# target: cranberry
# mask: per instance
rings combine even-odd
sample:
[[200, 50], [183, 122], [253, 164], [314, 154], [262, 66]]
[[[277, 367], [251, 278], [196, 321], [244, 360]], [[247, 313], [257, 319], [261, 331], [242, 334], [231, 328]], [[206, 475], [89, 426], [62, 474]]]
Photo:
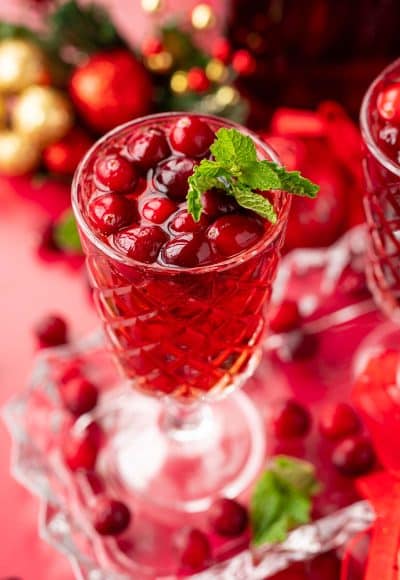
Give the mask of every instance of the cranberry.
[[166, 235], [160, 227], [156, 226], [137, 226], [125, 229], [115, 234], [113, 239], [115, 247], [130, 257], [140, 262], [147, 263], [151, 263], [155, 261], [157, 257], [161, 247], [167, 239]]
[[304, 407], [294, 400], [290, 399], [282, 402], [276, 411], [273, 418], [273, 428], [277, 437], [281, 438], [304, 437], [310, 431], [311, 423], [311, 419], [310, 414]]
[[354, 434], [360, 430], [360, 421], [354, 410], [348, 405], [348, 404], [340, 402], [342, 403], [330, 405], [323, 410], [319, 418], [319, 426], [322, 434], [329, 439], [339, 439], [348, 435]]
[[209, 222], [207, 218], [203, 212], [201, 215], [200, 220], [196, 222], [188, 211], [184, 209], [178, 211], [169, 226], [172, 231], [180, 233], [190, 233], [197, 232], [203, 229], [207, 226]]
[[212, 218], [218, 217], [223, 214], [231, 213], [238, 210], [239, 206], [233, 196], [230, 196], [221, 191], [217, 190], [210, 190], [203, 193], [202, 200], [203, 210], [206, 215]]
[[64, 459], [67, 465], [72, 471], [76, 471], [80, 469], [89, 470], [93, 470], [95, 466], [97, 457], [98, 449], [91, 437], [86, 432], [82, 435], [76, 435], [70, 432], [63, 441], [61, 447]]
[[199, 93], [206, 92], [210, 87], [210, 81], [207, 76], [205, 71], [200, 67], [193, 67], [188, 71], [187, 76], [187, 81], [189, 90]]
[[161, 162], [156, 169], [153, 181], [156, 188], [160, 191], [168, 194], [171, 198], [179, 200], [185, 200], [188, 190], [188, 178], [193, 173], [193, 169], [195, 165], [195, 161], [186, 157], [175, 157]]
[[91, 421], [89, 425], [86, 427], [85, 432], [86, 437], [90, 440], [97, 449], [101, 447], [104, 441], [104, 432], [100, 424], [96, 421]]
[[400, 121], [400, 81], [392, 84], [381, 90], [377, 97], [377, 109], [380, 115], [383, 119], [388, 120]]
[[161, 251], [161, 257], [164, 263], [184, 267], [196, 267], [210, 262], [211, 258], [211, 250], [208, 241], [200, 234], [196, 235], [190, 234], [182, 234], [172, 239], [164, 245]]
[[224, 216], [216, 220], [207, 233], [208, 238], [217, 252], [223, 256], [231, 256], [245, 249], [250, 247], [260, 240], [264, 232], [263, 225], [253, 217], [240, 215], [232, 215]]
[[128, 142], [127, 149], [128, 154], [136, 164], [137, 163], [144, 171], [154, 166], [159, 162], [170, 154], [170, 149], [165, 134], [161, 129], [155, 128], [150, 128], [144, 133], [134, 137]]
[[66, 343], [68, 339], [68, 329], [65, 320], [59, 316], [55, 315], [48, 315], [41, 319], [35, 326], [34, 331], [40, 347], [48, 347], [62, 345]]
[[136, 172], [132, 164], [127, 160], [116, 154], [110, 154], [96, 160], [94, 167], [94, 172], [98, 182], [114, 192], [123, 192], [135, 186], [137, 178]]
[[122, 502], [104, 495], [95, 497], [95, 502], [92, 508], [91, 521], [92, 519], [93, 526], [99, 534], [103, 536], [113, 535], [118, 535], [127, 529], [131, 521], [131, 514], [129, 508]]
[[183, 540], [183, 549], [181, 555], [181, 563], [184, 570], [190, 572], [198, 571], [207, 566], [211, 558], [211, 547], [208, 538], [204, 533], [197, 529], [194, 528], [187, 531]]
[[131, 201], [124, 197], [113, 194], [105, 194], [90, 201], [88, 210], [90, 219], [94, 225], [102, 234], [106, 235], [110, 234], [127, 225], [134, 219], [135, 207]]
[[210, 510], [209, 521], [214, 531], [221, 536], [238, 536], [244, 532], [248, 524], [248, 518], [247, 509], [238, 502], [234, 500], [226, 498], [222, 498], [215, 501]]
[[194, 116], [183, 116], [172, 126], [170, 134], [170, 141], [173, 148], [179, 152], [192, 157], [200, 157], [205, 155], [214, 140], [214, 133], [206, 122]]
[[55, 230], [54, 223], [51, 221], [46, 224], [41, 233], [38, 246], [38, 251], [51, 252], [60, 252], [61, 250], [59, 246], [55, 237]]
[[[269, 580], [310, 580], [306, 569], [304, 563], [294, 563], [287, 568], [270, 577]], [[319, 580], [323, 580], [322, 578]]]
[[309, 573], [308, 580], [337, 580], [340, 578], [341, 562], [334, 550], [330, 552], [324, 553], [318, 555], [309, 562]]
[[141, 212], [144, 218], [156, 224], [160, 224], [164, 222], [176, 209], [176, 204], [171, 200], [167, 198], [163, 197], [151, 197], [144, 204]]
[[367, 437], [361, 435], [357, 435], [345, 439], [338, 444], [335, 448], [332, 455], [332, 463], [342, 475], [353, 477], [364, 474], [371, 470], [375, 462], [375, 455], [374, 450], [370, 441]]
[[60, 390], [61, 396], [65, 406], [74, 416], [79, 416], [92, 410], [96, 406], [98, 398], [98, 389], [93, 383], [82, 377], [78, 377], [72, 379], [63, 385]]
[[301, 322], [301, 317], [297, 302], [293, 300], [287, 299], [274, 307], [271, 312], [270, 327], [271, 331], [275, 333], [285, 333], [298, 328]]

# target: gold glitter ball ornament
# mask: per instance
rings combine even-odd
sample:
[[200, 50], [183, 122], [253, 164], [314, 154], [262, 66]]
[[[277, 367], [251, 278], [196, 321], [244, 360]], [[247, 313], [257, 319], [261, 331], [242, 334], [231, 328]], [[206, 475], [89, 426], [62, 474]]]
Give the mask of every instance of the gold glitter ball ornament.
[[64, 137], [73, 124], [73, 113], [71, 105], [67, 97], [58, 90], [48, 87], [32, 86], [25, 90], [17, 99], [11, 114], [11, 122], [13, 129], [35, 141], [42, 147], [44, 147]]
[[193, 9], [191, 13], [191, 22], [194, 29], [203, 30], [211, 28], [215, 25], [216, 20], [214, 12], [212, 8], [209, 4], [205, 3], [198, 3]]
[[185, 71], [177, 70], [172, 76], [170, 80], [170, 85], [173, 92], [179, 94], [185, 93], [187, 91], [188, 85], [187, 73]]
[[9, 93], [16, 93], [34, 84], [39, 84], [45, 81], [48, 77], [48, 73], [45, 56], [41, 49], [33, 43], [22, 39], [7, 39], [0, 42], [0, 92]]
[[37, 144], [31, 142], [30, 138], [26, 136], [10, 130], [4, 130], [0, 132], [0, 173], [11, 176], [23, 175], [33, 170], [39, 165], [40, 159], [40, 150]]

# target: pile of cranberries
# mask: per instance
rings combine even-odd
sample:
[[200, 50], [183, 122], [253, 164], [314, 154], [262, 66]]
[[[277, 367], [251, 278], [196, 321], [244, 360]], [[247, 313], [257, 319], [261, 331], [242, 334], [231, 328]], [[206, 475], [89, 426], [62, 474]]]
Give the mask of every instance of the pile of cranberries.
[[101, 153], [94, 163], [90, 192], [85, 203], [86, 218], [99, 237], [120, 253], [142, 263], [158, 263], [165, 266], [184, 267], [193, 267], [219, 262], [256, 244], [265, 234], [266, 223], [254, 213], [240, 208], [233, 197], [227, 195], [221, 190], [214, 189], [203, 193], [203, 212], [199, 221], [195, 221], [187, 210], [186, 196], [188, 191], [188, 179], [196, 165], [204, 158], [210, 158], [210, 147], [215, 137], [214, 132], [206, 122], [197, 116], [181, 116], [168, 127], [154, 126], [134, 133], [123, 143]]
[[371, 112], [372, 128], [373, 132], [379, 146], [388, 157], [397, 164], [400, 165], [400, 80], [388, 80], [379, 88], [376, 94], [376, 99], [373, 105], [376, 108]]

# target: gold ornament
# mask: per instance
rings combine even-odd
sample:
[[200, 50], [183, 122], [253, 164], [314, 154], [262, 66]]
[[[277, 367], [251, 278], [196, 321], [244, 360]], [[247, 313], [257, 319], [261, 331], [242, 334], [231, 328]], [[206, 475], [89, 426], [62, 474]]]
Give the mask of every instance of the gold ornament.
[[9, 130], [4, 130], [0, 132], [0, 173], [12, 176], [21, 175], [34, 170], [38, 165], [40, 161], [40, 148], [26, 136]]
[[162, 1], [160, 0], [141, 0], [141, 5], [143, 10], [149, 13], [153, 13], [158, 11], [161, 9], [162, 5]]
[[172, 76], [170, 80], [170, 84], [172, 91], [178, 94], [185, 93], [188, 87], [187, 73], [185, 71], [177, 70]]
[[41, 49], [33, 43], [22, 39], [8, 39], [0, 42], [0, 92], [13, 93], [18, 92], [34, 84], [39, 84], [45, 80], [48, 76], [45, 56]]
[[24, 91], [18, 98], [12, 111], [11, 116], [12, 128], [27, 136], [38, 143], [42, 148], [62, 138], [69, 130], [73, 124], [73, 115], [72, 108], [68, 99], [58, 90], [48, 87], [32, 86]]
[[151, 70], [158, 73], [164, 73], [168, 71], [171, 67], [173, 63], [173, 58], [171, 54], [167, 51], [163, 51], [156, 54], [149, 55], [146, 59], [146, 66]]
[[217, 91], [215, 95], [216, 101], [220, 107], [225, 107], [233, 105], [237, 103], [239, 99], [239, 95], [238, 91], [234, 88], [230, 86], [221, 86]]
[[216, 21], [215, 15], [210, 5], [206, 3], [198, 3], [193, 9], [191, 15], [191, 21], [192, 25], [195, 29], [202, 30], [208, 29], [214, 26]]
[[208, 79], [214, 82], [223, 82], [227, 80], [228, 74], [227, 69], [222, 61], [217, 59], [211, 59], [207, 64], [205, 70]]

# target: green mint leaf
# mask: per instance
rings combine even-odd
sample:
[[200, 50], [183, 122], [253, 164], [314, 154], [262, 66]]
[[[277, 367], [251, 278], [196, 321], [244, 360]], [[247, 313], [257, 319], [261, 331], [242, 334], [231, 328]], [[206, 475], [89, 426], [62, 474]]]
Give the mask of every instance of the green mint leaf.
[[202, 208], [201, 196], [206, 191], [215, 187], [224, 188], [226, 185], [223, 180], [230, 179], [229, 173], [217, 163], [207, 160], [202, 160], [200, 164], [195, 167], [193, 173], [188, 179], [189, 187], [187, 197], [187, 202], [188, 212], [192, 214], [193, 218], [197, 221], [200, 219]]
[[227, 169], [234, 168], [240, 169], [247, 165], [257, 161], [257, 158], [255, 146], [251, 138], [234, 129], [220, 128], [216, 134], [216, 139], [210, 148], [212, 154], [217, 162]]
[[291, 193], [300, 196], [315, 198], [319, 190], [319, 186], [307, 179], [303, 177], [299, 171], [289, 171], [275, 163], [267, 161], [266, 162], [274, 171], [278, 177], [281, 183], [279, 189], [288, 193]]
[[266, 542], [271, 543], [281, 542], [285, 540], [289, 531], [297, 526], [309, 523], [312, 504], [311, 497], [321, 489], [315, 475], [315, 469], [310, 463], [294, 458], [286, 456], [278, 456], [272, 459], [268, 467], [257, 482], [252, 494], [250, 506], [250, 514], [253, 545], [258, 546]]
[[264, 160], [262, 161], [256, 161], [249, 164], [243, 169], [239, 178], [241, 182], [245, 183], [253, 189], [265, 190], [276, 189], [281, 189], [281, 181], [275, 170], [268, 161]]
[[277, 220], [277, 215], [273, 206], [266, 198], [259, 194], [252, 191], [251, 189], [244, 186], [236, 185], [234, 187], [233, 194], [237, 202], [243, 207], [251, 210], [272, 223], [275, 224]]
[[54, 232], [54, 237], [57, 244], [61, 249], [75, 253], [81, 253], [82, 250], [77, 227], [73, 214], [71, 210], [66, 210], [62, 215], [55, 225]]

